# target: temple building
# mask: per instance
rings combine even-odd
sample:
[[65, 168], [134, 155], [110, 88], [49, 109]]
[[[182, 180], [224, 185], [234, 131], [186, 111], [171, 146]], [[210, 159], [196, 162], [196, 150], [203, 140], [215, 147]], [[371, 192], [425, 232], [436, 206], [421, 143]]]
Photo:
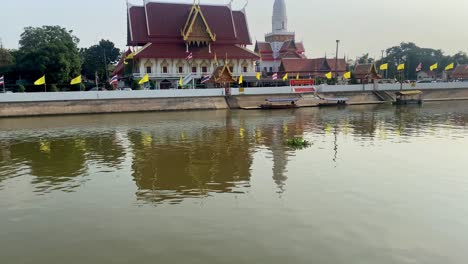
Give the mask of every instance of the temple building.
[[291, 77], [298, 76], [302, 78], [324, 78], [327, 73], [331, 72], [335, 75], [335, 71], [341, 77], [349, 68], [347, 64], [345, 59], [337, 59], [318, 58], [316, 59], [283, 59], [281, 62], [279, 72], [288, 73]]
[[259, 54], [261, 58], [260, 62], [258, 66], [258, 70], [264, 73], [271, 73], [279, 71], [281, 60], [286, 58], [299, 59], [306, 59], [304, 46], [302, 42], [296, 42], [295, 37], [295, 33], [288, 31], [288, 21], [285, 0], [275, 0], [273, 9], [272, 24], [272, 32], [265, 35], [265, 42], [257, 41], [255, 48], [255, 52]]
[[184, 85], [193, 83], [198, 84], [203, 76], [210, 75], [220, 66], [227, 65], [234, 76], [255, 76], [255, 62], [259, 59], [258, 55], [245, 47], [252, 44], [246, 15], [245, 6], [240, 10], [233, 10], [231, 4], [223, 5], [202, 5], [198, 3], [186, 4], [144, 1], [143, 6], [128, 5], [127, 15], [128, 33], [128, 46], [132, 48], [118, 64], [114, 72], [121, 78], [133, 77], [137, 80], [147, 74], [157, 89], [166, 89], [177, 88], [182, 77]]

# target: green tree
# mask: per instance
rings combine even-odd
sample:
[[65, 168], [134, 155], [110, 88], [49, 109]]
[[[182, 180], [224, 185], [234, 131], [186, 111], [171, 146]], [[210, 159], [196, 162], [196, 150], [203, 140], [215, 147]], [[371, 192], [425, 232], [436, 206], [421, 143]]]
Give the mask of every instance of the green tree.
[[358, 63], [361, 64], [366, 64], [373, 63], [376, 61], [372, 58], [370, 58], [369, 53], [365, 53], [367, 54], [363, 54], [358, 60]]
[[[443, 71], [446, 65], [454, 61], [454, 57], [444, 55], [443, 51], [439, 49], [423, 48], [419, 47], [414, 43], [411, 42], [405, 43], [387, 49], [387, 56], [383, 60], [378, 62], [378, 64], [385, 63], [389, 63], [388, 77], [393, 78], [398, 77], [398, 73], [396, 70], [396, 65], [403, 63], [405, 64], [405, 70], [403, 74], [406, 78], [415, 80], [417, 76], [416, 69], [421, 62], [423, 71], [429, 71], [429, 67], [435, 63], [439, 63], [439, 68], [435, 71], [439, 73]], [[463, 53], [459, 53], [458, 57], [461, 61], [463, 58]]]
[[0, 41], [0, 75], [7, 74], [5, 73], [11, 72], [14, 67], [15, 63], [15, 59], [14, 56], [10, 50], [4, 49]]
[[26, 89], [25, 86], [21, 85], [19, 85], [18, 88], [18, 92], [23, 93], [27, 90]]
[[59, 90], [57, 86], [58, 85], [52, 84], [50, 88], [50, 91], [53, 92], [58, 92]]
[[24, 76], [32, 81], [46, 73], [47, 83], [68, 83], [70, 79], [80, 74], [81, 70], [81, 62], [77, 46], [79, 39], [72, 34], [72, 32], [58, 26], [45, 26], [41, 27], [27, 27], [21, 35], [19, 43], [19, 48], [17, 61], [18, 71]]
[[106, 80], [108, 74], [109, 64], [114, 64], [119, 61], [120, 55], [120, 49], [116, 48], [114, 43], [108, 40], [101, 40], [98, 45], [94, 45], [88, 48], [82, 49], [80, 50], [80, 54], [82, 58], [83, 62], [83, 75], [90, 79], [94, 79], [97, 71], [98, 76], [100, 80]]

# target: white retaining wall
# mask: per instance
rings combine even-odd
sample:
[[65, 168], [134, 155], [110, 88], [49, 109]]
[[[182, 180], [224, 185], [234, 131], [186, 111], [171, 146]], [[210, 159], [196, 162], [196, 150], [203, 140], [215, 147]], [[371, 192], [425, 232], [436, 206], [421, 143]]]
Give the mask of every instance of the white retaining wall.
[[[468, 89], [468, 82], [454, 82], [450, 83], [417, 83], [414, 87], [410, 84], [403, 84], [403, 90], [407, 90], [416, 89], [420, 90], [437, 89]], [[374, 84], [367, 84], [365, 85], [360, 84], [356, 85], [323, 85], [317, 86], [317, 92], [351, 92], [366, 91], [370, 91], [374, 90]], [[377, 90], [390, 91], [401, 90], [401, 84], [379, 84], [375, 86]]]
[[156, 98], [197, 97], [205, 97], [224, 96], [224, 89], [198, 89], [196, 90], [153, 90], [131, 91], [100, 91], [78, 92], [59, 92], [37, 93], [14, 93], [0, 94], [0, 102], [26, 102], [49, 101], [65, 101], [88, 100], [128, 99], [140, 99], [147, 98], [151, 99]]
[[[161, 98], [203, 97], [211, 97], [224, 96], [225, 94], [223, 87], [218, 89], [207, 89], [167, 90], [154, 90], [132, 91], [101, 91], [79, 92], [59, 92], [37, 93], [14, 93], [0, 94], [0, 103], [15, 102], [63, 101], [92, 100], [125, 99], [141, 99], [146, 98], [150, 99]], [[239, 93], [239, 88], [231, 88], [231, 95], [251, 95], [274, 94], [287, 94], [294, 93], [294, 87], [287, 86], [285, 87], [273, 87], [245, 88], [243, 93]], [[365, 85], [324, 85], [316, 86], [317, 92], [348, 92], [371, 91], [375, 88], [373, 84]], [[404, 90], [417, 89], [423, 90], [428, 89], [468, 89], [468, 82], [452, 83], [421, 83], [414, 86], [407, 84], [402, 85]], [[379, 84], [376, 90], [386, 90], [391, 91], [396, 90], [400, 90], [401, 84]]]

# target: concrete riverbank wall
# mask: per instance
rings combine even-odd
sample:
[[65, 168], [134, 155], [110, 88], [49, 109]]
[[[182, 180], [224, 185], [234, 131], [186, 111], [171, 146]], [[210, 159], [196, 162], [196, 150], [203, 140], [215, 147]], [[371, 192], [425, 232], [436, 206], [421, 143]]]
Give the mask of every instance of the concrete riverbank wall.
[[[225, 89], [173, 90], [139, 91], [75, 92], [41, 93], [28, 93], [0, 94], [0, 117], [56, 115], [133, 112], [193, 110], [234, 109], [257, 107], [268, 98], [281, 98], [302, 97], [298, 104], [302, 106], [317, 106], [318, 100], [311, 95], [296, 93], [294, 87], [267, 87], [263, 88], [247, 88], [243, 90], [236, 88], [231, 89], [231, 96], [225, 97]], [[350, 104], [373, 104], [384, 103], [374, 92], [375, 85], [349, 85], [347, 86], [319, 86], [315, 87], [321, 97], [348, 97]], [[424, 84], [414, 87], [407, 85], [403, 86], [403, 90], [418, 89], [423, 90], [425, 101], [450, 100], [468, 100], [468, 83], [459, 83], [437, 84]], [[394, 96], [396, 90], [400, 90], [400, 85], [380, 85], [377, 90], [386, 92], [390, 97]]]

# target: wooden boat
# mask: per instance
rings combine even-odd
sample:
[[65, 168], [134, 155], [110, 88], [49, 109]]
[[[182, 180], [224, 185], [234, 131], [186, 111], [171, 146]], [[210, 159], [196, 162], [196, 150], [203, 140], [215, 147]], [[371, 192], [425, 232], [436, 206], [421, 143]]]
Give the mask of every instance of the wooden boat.
[[325, 106], [345, 106], [349, 100], [348, 98], [320, 98], [320, 103], [319, 101], [318, 106], [324, 107]]
[[298, 102], [299, 98], [273, 98], [271, 99], [266, 99], [264, 104], [261, 104], [260, 107], [262, 109], [286, 109], [299, 108], [298, 104], [297, 106], [297, 100]]
[[423, 102], [422, 93], [423, 95], [422, 91], [417, 90], [414, 90], [410, 91], [402, 91], [396, 92], [396, 101], [392, 103], [395, 105], [400, 105], [417, 104], [421, 105]]

